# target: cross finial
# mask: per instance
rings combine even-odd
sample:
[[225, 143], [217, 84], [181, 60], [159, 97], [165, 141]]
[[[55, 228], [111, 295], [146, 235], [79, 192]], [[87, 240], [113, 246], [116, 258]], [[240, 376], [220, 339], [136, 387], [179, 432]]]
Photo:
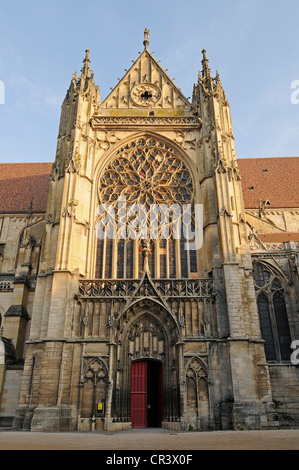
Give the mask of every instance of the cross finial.
[[143, 44], [145, 47], [146, 50], [148, 46], [149, 45], [149, 41], [148, 39], [150, 34], [150, 30], [146, 28], [145, 27], [144, 34], [144, 39]]

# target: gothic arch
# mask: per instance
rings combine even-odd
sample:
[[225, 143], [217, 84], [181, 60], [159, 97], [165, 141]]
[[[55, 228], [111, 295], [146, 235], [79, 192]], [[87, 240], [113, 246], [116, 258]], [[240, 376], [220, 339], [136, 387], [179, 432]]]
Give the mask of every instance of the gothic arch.
[[289, 281], [287, 277], [284, 272], [279, 268], [281, 267], [276, 266], [272, 263], [264, 260], [262, 259], [258, 259], [253, 261], [253, 273], [257, 265], [263, 266], [266, 270], [270, 270], [273, 274], [277, 276], [283, 284], [286, 291], [289, 291]]
[[121, 336], [123, 340], [125, 332], [129, 330], [136, 321], [141, 317], [145, 315], [149, 315], [153, 317], [154, 321], [160, 324], [162, 329], [165, 331], [165, 335], [170, 335], [177, 341], [181, 339], [181, 333], [179, 325], [175, 317], [168, 309], [155, 299], [147, 297], [137, 299], [132, 302], [128, 308], [120, 315], [115, 324], [113, 329], [111, 329], [111, 333], [115, 334], [114, 340], [119, 341]]
[[113, 329], [110, 330], [113, 335], [115, 331], [123, 330], [123, 324], [127, 324], [135, 320], [140, 313], [151, 311], [151, 314], [156, 317], [157, 321], [162, 322], [164, 326], [169, 326], [169, 330], [174, 331], [179, 341], [181, 341], [181, 329], [178, 320], [167, 304], [165, 302], [156, 289], [147, 273], [144, 273], [143, 276], [131, 298], [127, 303], [123, 310], [119, 311], [118, 315], [113, 324]]
[[116, 326], [114, 341], [115, 346], [114, 355], [115, 371], [110, 380], [114, 383], [112, 403], [112, 420], [130, 421], [130, 384], [131, 364], [136, 361], [157, 361], [162, 364], [163, 372], [164, 420], [175, 420], [180, 417], [180, 380], [179, 376], [180, 352], [178, 344], [179, 333], [177, 324], [169, 313], [158, 304], [149, 299], [143, 299], [128, 308]]
[[[125, 139], [113, 146], [99, 162], [95, 172], [93, 225], [94, 229], [93, 254], [93, 271], [96, 278], [141, 278], [142, 266], [140, 240], [149, 237], [149, 259], [152, 277], [161, 278], [185, 278], [192, 277], [192, 273], [197, 273], [198, 258], [195, 250], [185, 250], [185, 237], [194, 232], [194, 204], [199, 202], [195, 181], [198, 179], [194, 164], [184, 151], [173, 142], [153, 132], [141, 132]], [[138, 206], [139, 216], [143, 221], [142, 230], [140, 224], [138, 235], [135, 229], [136, 225], [136, 203]], [[182, 216], [188, 204], [191, 208], [189, 222], [182, 224]], [[124, 213], [119, 212], [119, 197], [124, 199]]]
[[208, 380], [208, 366], [206, 362], [199, 356], [197, 355], [193, 355], [187, 362], [185, 368], [186, 376], [188, 371], [192, 365], [193, 362], [197, 362], [199, 367], [203, 371], [202, 378], [206, 378], [204, 379]]
[[196, 355], [195, 355], [189, 359], [186, 364], [185, 370], [187, 402], [187, 420], [189, 428], [202, 429], [206, 429], [209, 427], [212, 417], [212, 407], [210, 393], [210, 382], [208, 376], [208, 366], [202, 358]]
[[149, 138], [156, 139], [164, 143], [170, 147], [174, 149], [174, 153], [182, 160], [189, 170], [194, 183], [199, 178], [197, 169], [195, 164], [189, 156], [185, 151], [185, 150], [172, 140], [156, 132], [147, 130], [131, 134], [125, 138], [112, 145], [110, 149], [100, 158], [96, 166], [94, 174], [94, 181], [98, 184], [99, 179], [102, 173], [107, 165], [114, 157], [120, 149], [130, 143], [143, 138]]
[[[93, 356], [91, 357], [86, 357], [82, 360], [84, 361], [80, 380], [80, 418], [90, 418], [99, 414], [103, 416], [105, 415], [105, 406], [107, 398], [108, 376], [108, 369], [106, 364], [102, 358], [98, 356]], [[99, 410], [97, 405], [102, 403], [102, 410]]]
[[289, 283], [284, 273], [269, 263], [257, 260], [253, 265], [253, 275], [259, 315], [261, 334], [265, 342], [265, 352], [267, 361], [290, 361], [291, 352], [291, 327], [292, 321], [290, 304], [289, 299]]
[[[87, 374], [89, 369], [91, 369], [93, 364], [98, 364], [98, 370], [102, 370], [100, 371], [102, 372], [99, 377], [102, 380], [107, 381], [108, 379], [108, 369], [106, 364], [102, 358], [98, 356], [93, 356], [91, 357], [87, 357], [83, 367], [83, 379], [85, 378]], [[95, 370], [94, 367], [93, 370]]]

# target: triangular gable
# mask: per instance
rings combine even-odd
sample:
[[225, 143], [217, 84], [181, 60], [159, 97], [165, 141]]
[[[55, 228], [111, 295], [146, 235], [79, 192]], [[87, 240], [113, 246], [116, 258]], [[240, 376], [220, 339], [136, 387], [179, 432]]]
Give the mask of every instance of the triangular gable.
[[147, 271], [144, 271], [141, 279], [135, 291], [127, 301], [123, 311], [127, 310], [132, 304], [138, 300], [146, 298], [154, 298], [160, 302], [166, 309], [170, 309], [166, 303], [165, 300], [161, 295], [156, 289]]
[[109, 109], [147, 109], [190, 109], [190, 104], [187, 99], [178, 88], [148, 50], [146, 48], [117, 85], [103, 102], [101, 107]]

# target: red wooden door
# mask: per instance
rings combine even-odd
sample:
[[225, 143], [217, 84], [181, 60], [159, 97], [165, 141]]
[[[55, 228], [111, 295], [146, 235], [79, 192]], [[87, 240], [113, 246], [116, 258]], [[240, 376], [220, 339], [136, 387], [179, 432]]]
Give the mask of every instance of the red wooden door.
[[133, 428], [147, 428], [147, 361], [141, 361], [132, 363], [131, 368], [131, 420]]

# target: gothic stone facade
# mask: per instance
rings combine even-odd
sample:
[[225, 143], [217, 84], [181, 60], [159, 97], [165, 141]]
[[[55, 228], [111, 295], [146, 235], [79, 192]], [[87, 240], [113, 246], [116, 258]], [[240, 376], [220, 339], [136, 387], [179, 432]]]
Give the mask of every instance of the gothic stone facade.
[[[280, 196], [286, 195], [298, 170], [298, 159], [267, 159], [237, 160], [229, 105], [218, 74], [213, 79], [204, 50], [201, 70], [190, 103], [148, 50], [148, 33], [146, 29], [143, 52], [103, 102], [90, 67], [89, 50], [84, 59], [80, 77], [74, 74], [62, 106], [55, 164], [2, 164], [0, 238], [1, 281], [0, 286], [1, 331], [0, 352], [0, 424], [33, 431], [120, 430], [135, 427], [159, 426], [177, 430], [258, 428], [299, 424], [298, 368], [290, 361], [292, 340], [299, 339], [298, 218], [299, 196], [278, 201], [271, 184], [262, 178], [273, 175], [278, 160], [280, 176], [288, 172], [288, 184], [281, 189]], [[191, 208], [190, 228], [194, 228], [195, 207], [203, 207], [202, 246], [186, 250], [186, 240], [175, 236], [175, 211], [167, 212], [171, 204], [180, 211], [185, 205]], [[168, 213], [168, 223], [163, 225], [161, 214], [156, 220], [156, 237], [129, 236], [134, 227], [133, 209], [136, 202], [147, 208], [156, 203]], [[114, 237], [99, 237], [99, 228], [114, 228]], [[117, 217], [102, 223], [107, 214], [98, 209], [107, 206]], [[118, 211], [120, 200], [126, 200], [125, 225]], [[162, 237], [163, 230], [169, 230], [168, 237]], [[117, 230], [125, 226], [125, 235]]]

